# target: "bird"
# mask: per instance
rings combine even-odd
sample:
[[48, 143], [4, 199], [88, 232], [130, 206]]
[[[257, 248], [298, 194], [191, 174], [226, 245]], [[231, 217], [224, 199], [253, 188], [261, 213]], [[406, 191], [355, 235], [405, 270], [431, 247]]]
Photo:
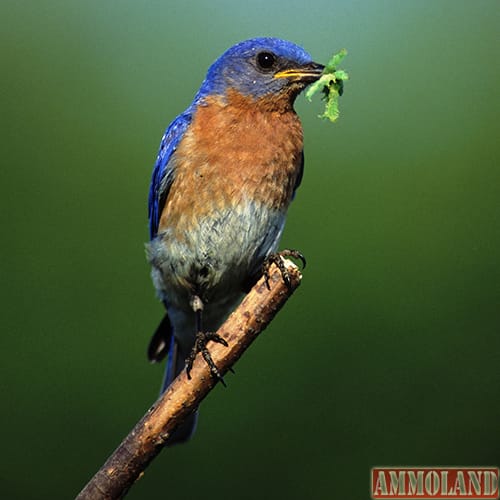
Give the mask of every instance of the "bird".
[[[202, 84], [188, 108], [174, 119], [163, 135], [152, 174], [148, 203], [150, 241], [145, 245], [153, 283], [166, 312], [148, 347], [148, 359], [157, 363], [168, 357], [162, 388], [162, 393], [185, 367], [189, 379], [193, 361], [200, 352], [214, 377], [224, 382], [207, 349], [207, 342], [211, 341], [227, 345], [226, 341], [215, 333], [228, 315], [263, 272], [263, 265], [276, 258], [288, 208], [302, 179], [304, 164], [302, 124], [294, 109], [295, 100], [302, 90], [321, 76], [324, 66], [315, 62], [303, 48], [289, 41], [270, 37], [260, 37], [239, 42], [228, 49], [210, 66]], [[196, 425], [197, 411], [177, 428], [167, 440], [167, 446], [190, 439]], [[302, 258], [300, 253], [288, 250], [288, 254]]]

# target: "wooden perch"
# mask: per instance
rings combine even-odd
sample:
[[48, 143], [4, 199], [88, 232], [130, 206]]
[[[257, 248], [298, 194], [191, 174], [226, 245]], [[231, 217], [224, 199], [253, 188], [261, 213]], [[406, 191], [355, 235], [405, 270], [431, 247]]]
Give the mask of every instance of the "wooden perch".
[[[124, 497], [132, 485], [144, 472], [149, 463], [159, 454], [172, 431], [191, 413], [197, 408], [216, 383], [202, 357], [197, 355], [191, 371], [191, 381], [187, 378], [185, 370], [176, 378], [166, 391], [141, 419], [80, 493], [76, 500], [120, 499]], [[209, 347], [212, 358], [223, 376], [241, 356], [251, 343], [265, 328], [299, 285], [301, 280], [301, 274], [292, 262], [285, 260], [285, 264], [290, 276], [291, 287], [286, 286], [278, 268], [273, 264], [270, 270], [269, 284], [271, 289], [266, 286], [265, 279], [261, 278], [217, 332], [228, 342], [228, 347], [210, 342]]]

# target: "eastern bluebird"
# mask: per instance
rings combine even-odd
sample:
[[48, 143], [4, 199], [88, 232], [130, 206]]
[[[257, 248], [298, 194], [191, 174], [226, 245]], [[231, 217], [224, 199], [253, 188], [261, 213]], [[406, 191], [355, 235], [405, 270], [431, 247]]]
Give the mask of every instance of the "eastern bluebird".
[[[284, 226], [287, 209], [301, 181], [304, 161], [302, 127], [293, 107], [296, 97], [308, 85], [320, 77], [324, 66], [313, 62], [310, 55], [300, 47], [290, 42], [274, 38], [255, 38], [234, 45], [213, 63], [191, 105], [170, 124], [161, 141], [149, 191], [149, 213], [150, 243], [146, 246], [154, 285], [167, 313], [151, 340], [147, 355], [151, 361], [159, 361], [169, 354], [162, 392], [186, 365], [188, 376], [196, 353], [201, 352], [215, 377], [222, 379], [205, 345], [210, 340], [227, 345], [215, 332], [249, 288], [261, 275], [264, 262], [275, 254]], [[171, 436], [168, 444], [185, 441], [193, 432], [196, 420], [194, 415]]]

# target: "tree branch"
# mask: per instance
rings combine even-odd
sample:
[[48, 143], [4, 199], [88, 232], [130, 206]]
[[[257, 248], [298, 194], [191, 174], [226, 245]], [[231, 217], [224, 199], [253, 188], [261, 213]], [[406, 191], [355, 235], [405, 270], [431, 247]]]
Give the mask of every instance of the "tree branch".
[[[77, 500], [119, 499], [124, 497], [132, 485], [144, 472], [149, 463], [159, 454], [172, 431], [191, 413], [196, 410], [199, 405], [216, 383], [202, 357], [197, 355], [191, 371], [191, 381], [187, 378], [185, 370], [176, 378], [166, 391], [135, 426], [101, 468], [78, 495]], [[291, 261], [284, 261], [290, 275], [291, 287], [287, 288], [277, 267], [273, 264], [270, 270], [269, 289], [266, 285], [264, 278], [260, 279], [217, 332], [228, 342], [229, 347], [210, 342], [210, 353], [221, 374], [224, 375], [241, 356], [251, 343], [265, 328], [299, 285], [302, 277], [296, 266]]]

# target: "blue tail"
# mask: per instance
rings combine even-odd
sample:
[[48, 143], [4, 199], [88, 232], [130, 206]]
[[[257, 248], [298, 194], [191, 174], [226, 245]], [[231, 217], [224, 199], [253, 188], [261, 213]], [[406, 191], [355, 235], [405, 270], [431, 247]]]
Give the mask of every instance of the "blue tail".
[[[185, 367], [185, 355], [182, 354], [175, 337], [171, 323], [166, 314], [153, 336], [148, 347], [148, 359], [152, 362], [160, 362], [168, 355], [165, 372], [160, 393], [162, 395], [172, 382]], [[193, 435], [197, 423], [198, 411], [194, 411], [182, 424], [177, 427], [169, 438], [166, 443], [169, 446], [187, 441]]]

